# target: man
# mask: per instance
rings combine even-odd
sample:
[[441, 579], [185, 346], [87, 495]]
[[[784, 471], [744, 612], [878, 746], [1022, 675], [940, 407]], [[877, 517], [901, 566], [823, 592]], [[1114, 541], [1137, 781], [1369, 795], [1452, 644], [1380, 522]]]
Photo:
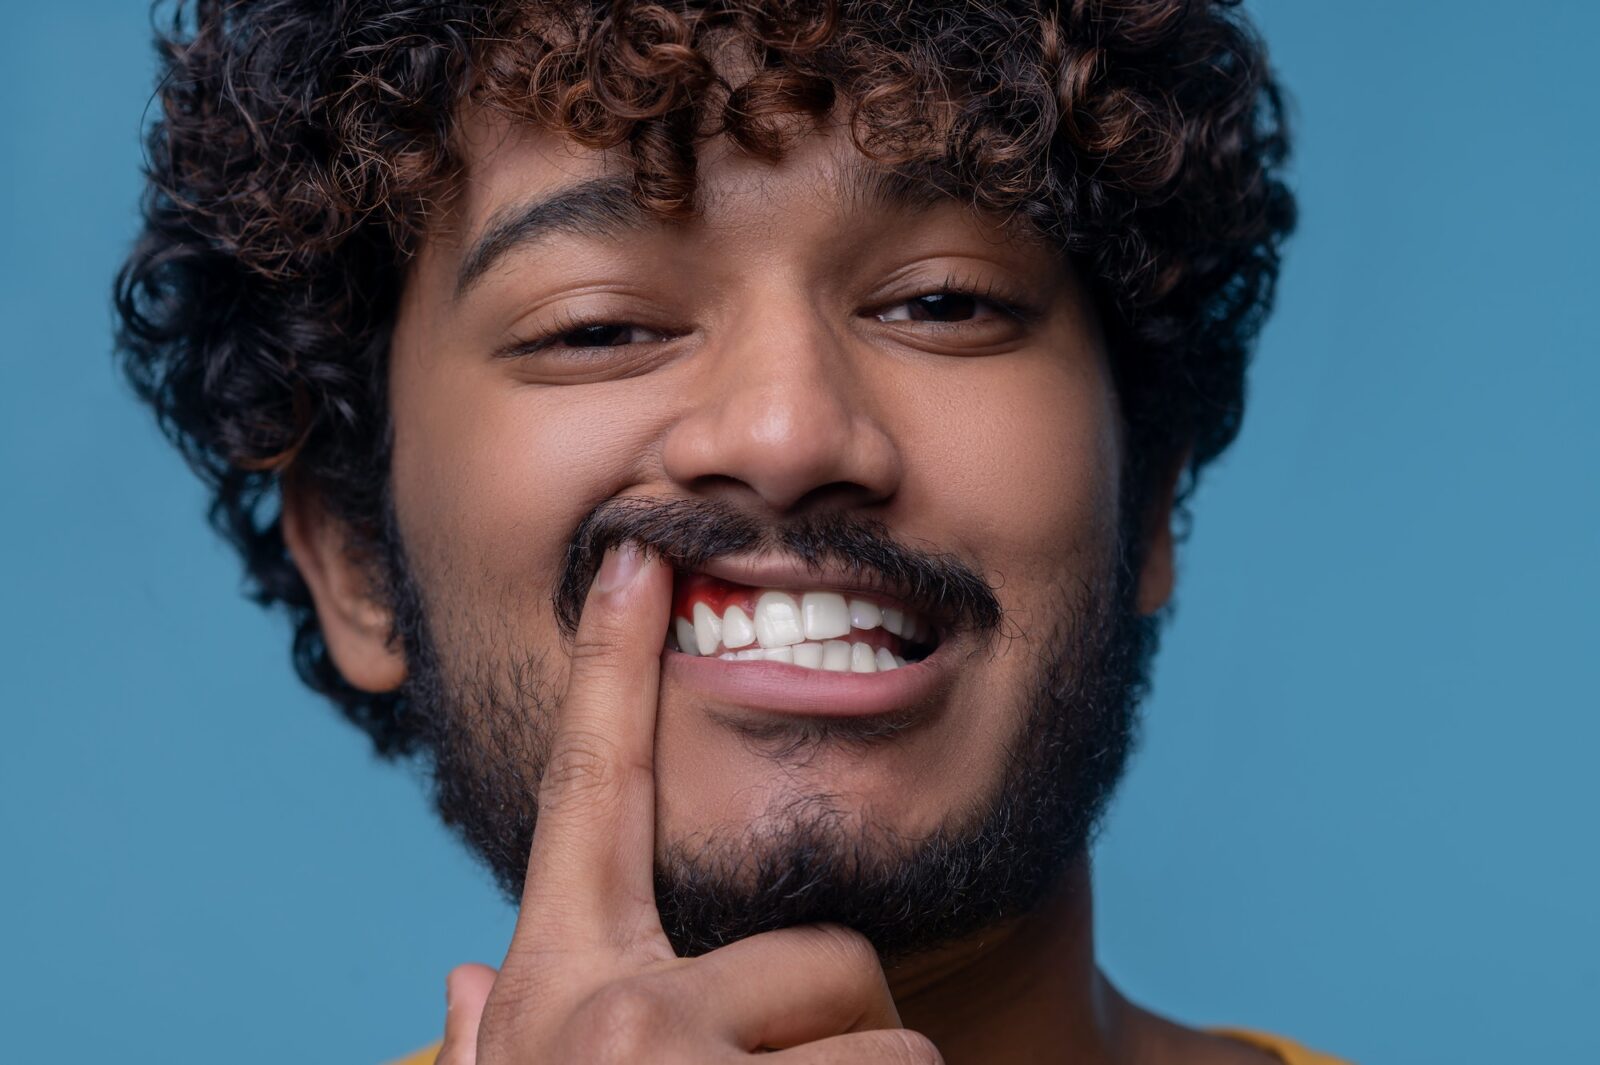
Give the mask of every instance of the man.
[[241, 550], [261, 601], [289, 608], [298, 669], [390, 754], [426, 759], [440, 810], [521, 906], [503, 965], [453, 971], [439, 1063], [792, 1061], [1315, 1063], [1328, 1060], [1271, 1036], [1187, 1030], [1127, 1002], [1094, 966], [1087, 845], [1128, 753], [1158, 623], [1173, 586], [1173, 511], [1240, 423], [1245, 359], [1269, 300], [1294, 206], [1278, 175], [1287, 148], [1278, 95], [1257, 40], [1228, 6], [1196, 2], [1041, 3], [432, 3], [204, 2], [167, 37], [144, 235], [118, 283], [122, 349], [133, 380], [215, 492], [214, 520]]

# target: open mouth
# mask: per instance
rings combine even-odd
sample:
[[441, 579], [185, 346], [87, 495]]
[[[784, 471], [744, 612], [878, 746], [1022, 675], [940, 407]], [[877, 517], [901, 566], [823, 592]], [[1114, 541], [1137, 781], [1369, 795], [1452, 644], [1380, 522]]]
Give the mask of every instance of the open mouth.
[[674, 589], [673, 620], [666, 639], [666, 648], [686, 654], [732, 662], [777, 662], [825, 672], [872, 673], [892, 671], [925, 659], [938, 646], [938, 633], [926, 619], [893, 599], [866, 592], [769, 588], [739, 584], [702, 573], [679, 573]]

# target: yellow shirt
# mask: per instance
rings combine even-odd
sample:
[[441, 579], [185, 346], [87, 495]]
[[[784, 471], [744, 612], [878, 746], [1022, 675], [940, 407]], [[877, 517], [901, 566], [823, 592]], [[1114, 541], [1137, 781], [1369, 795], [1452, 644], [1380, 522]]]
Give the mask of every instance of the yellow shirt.
[[[1222, 1028], [1210, 1030], [1215, 1034], [1243, 1042], [1275, 1054], [1286, 1065], [1348, 1065], [1344, 1061], [1306, 1048], [1285, 1038], [1247, 1030]], [[431, 1059], [425, 1059], [426, 1065], [431, 1065]]]
[[[1215, 1034], [1234, 1039], [1268, 1051], [1276, 1055], [1286, 1065], [1347, 1065], [1340, 1060], [1308, 1049], [1284, 1038], [1240, 1029], [1214, 1029]], [[435, 1045], [414, 1055], [393, 1063], [391, 1065], [434, 1065], [439, 1046]]]

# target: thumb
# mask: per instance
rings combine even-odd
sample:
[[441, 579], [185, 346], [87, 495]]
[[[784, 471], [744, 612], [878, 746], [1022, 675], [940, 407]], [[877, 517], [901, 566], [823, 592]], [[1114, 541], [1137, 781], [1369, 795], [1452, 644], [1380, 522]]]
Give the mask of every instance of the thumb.
[[446, 988], [447, 1010], [444, 1038], [434, 1065], [471, 1065], [475, 1062], [479, 1025], [484, 1007], [497, 975], [497, 970], [485, 965], [468, 963], [452, 969], [448, 975]]

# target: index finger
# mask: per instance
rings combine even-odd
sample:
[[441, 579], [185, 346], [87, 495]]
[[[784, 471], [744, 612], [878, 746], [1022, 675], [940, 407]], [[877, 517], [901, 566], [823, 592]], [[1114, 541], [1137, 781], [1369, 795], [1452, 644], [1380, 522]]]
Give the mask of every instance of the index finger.
[[643, 935], [662, 936], [654, 898], [654, 744], [661, 657], [670, 610], [672, 569], [630, 542], [608, 550], [589, 592], [573, 646], [569, 678], [540, 785], [537, 817], [516, 939], [523, 939], [526, 922], [546, 944], [555, 926], [586, 941], [635, 942]]

